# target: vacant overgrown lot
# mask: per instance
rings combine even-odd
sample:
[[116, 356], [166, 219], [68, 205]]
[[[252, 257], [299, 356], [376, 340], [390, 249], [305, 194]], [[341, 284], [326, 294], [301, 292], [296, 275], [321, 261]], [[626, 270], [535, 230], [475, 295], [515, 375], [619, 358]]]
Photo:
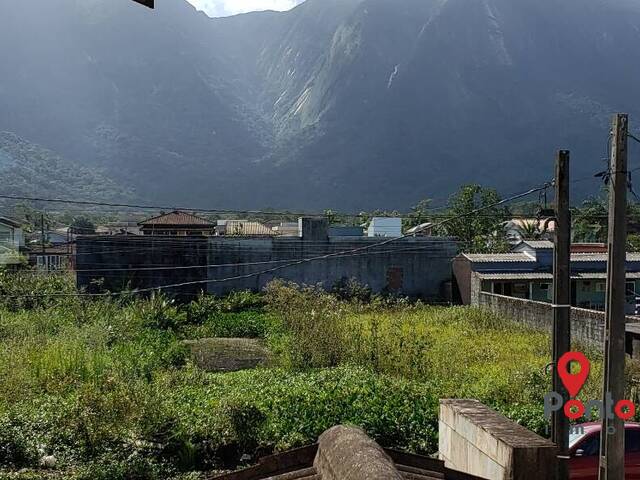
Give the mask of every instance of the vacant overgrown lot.
[[[98, 298], [42, 295], [49, 293], [75, 293], [70, 278], [1, 274], [0, 279], [0, 478], [28, 478], [123, 479], [198, 478], [202, 472], [231, 469], [271, 452], [310, 443], [327, 427], [346, 422], [362, 426], [383, 445], [428, 454], [437, 449], [437, 407], [439, 397], [477, 397], [531, 428], [543, 432], [542, 397], [550, 387], [548, 375], [543, 372], [549, 360], [549, 337], [514, 325], [483, 311], [465, 307], [443, 308], [369, 296], [356, 289], [349, 294], [329, 295], [317, 289], [272, 282], [263, 296], [240, 292], [223, 299], [202, 297], [180, 307], [161, 295], [139, 300], [125, 296]], [[209, 373], [196, 368], [183, 341], [208, 337], [262, 338], [273, 354], [272, 366], [233, 373]], [[600, 372], [595, 364], [588, 389], [595, 393]]]

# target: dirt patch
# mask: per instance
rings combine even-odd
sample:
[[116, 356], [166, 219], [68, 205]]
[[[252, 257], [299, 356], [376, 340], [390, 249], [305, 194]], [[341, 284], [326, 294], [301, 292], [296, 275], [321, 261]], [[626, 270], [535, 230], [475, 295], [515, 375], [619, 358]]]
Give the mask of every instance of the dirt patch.
[[197, 366], [208, 371], [235, 371], [254, 368], [258, 366], [268, 364], [270, 357], [268, 349], [265, 346], [263, 341], [256, 339], [234, 338], [206, 338], [208, 339], [191, 340], [183, 342], [190, 349], [192, 356]]

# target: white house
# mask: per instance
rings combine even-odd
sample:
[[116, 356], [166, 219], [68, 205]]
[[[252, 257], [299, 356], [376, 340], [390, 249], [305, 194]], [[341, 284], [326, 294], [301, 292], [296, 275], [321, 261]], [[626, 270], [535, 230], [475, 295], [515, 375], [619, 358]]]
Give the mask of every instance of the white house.
[[375, 217], [372, 218], [367, 231], [367, 237], [402, 237], [402, 218], [395, 218]]
[[15, 264], [20, 263], [19, 250], [24, 247], [24, 234], [20, 223], [5, 217], [0, 217], [0, 265]]

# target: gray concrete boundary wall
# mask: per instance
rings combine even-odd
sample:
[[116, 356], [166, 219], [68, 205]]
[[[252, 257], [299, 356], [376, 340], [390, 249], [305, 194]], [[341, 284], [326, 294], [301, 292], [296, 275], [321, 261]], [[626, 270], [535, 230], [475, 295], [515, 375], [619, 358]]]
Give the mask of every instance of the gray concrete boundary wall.
[[[553, 324], [553, 306], [549, 303], [529, 300], [495, 294], [487, 292], [478, 292], [478, 305], [491, 310], [495, 313], [531, 327], [549, 332], [551, 332]], [[600, 311], [571, 307], [571, 331], [572, 339], [592, 346], [603, 347], [605, 313]], [[627, 323], [635, 323], [640, 322], [640, 317], [626, 316]]]

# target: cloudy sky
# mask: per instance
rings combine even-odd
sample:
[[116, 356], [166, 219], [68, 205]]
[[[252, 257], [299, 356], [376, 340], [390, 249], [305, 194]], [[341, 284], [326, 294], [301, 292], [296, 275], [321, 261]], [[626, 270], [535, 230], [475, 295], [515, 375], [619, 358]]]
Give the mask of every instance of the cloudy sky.
[[214, 17], [225, 16], [259, 10], [277, 10], [281, 11], [288, 10], [292, 8], [304, 0], [187, 0], [197, 8], [205, 12], [210, 16]]

